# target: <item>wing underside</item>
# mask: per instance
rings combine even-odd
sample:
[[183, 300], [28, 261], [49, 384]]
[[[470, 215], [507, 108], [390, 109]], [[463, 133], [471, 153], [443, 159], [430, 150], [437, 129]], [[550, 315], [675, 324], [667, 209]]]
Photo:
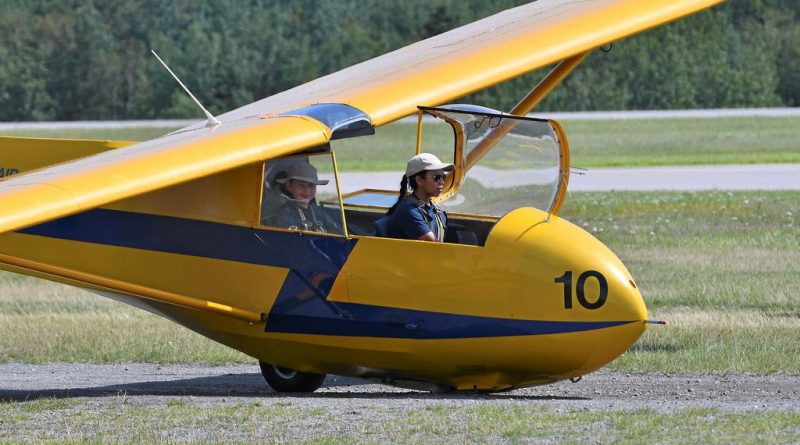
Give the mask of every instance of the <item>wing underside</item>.
[[378, 57], [219, 116], [222, 125], [207, 129], [201, 123], [160, 138], [21, 174], [0, 181], [0, 233], [15, 230], [226, 170], [323, 144], [331, 138], [331, 129], [319, 121], [306, 116], [294, 116], [290, 112], [311, 104], [344, 103], [363, 111], [377, 127], [415, 112], [418, 105], [435, 106], [572, 56], [712, 6], [721, 0], [540, 0], [493, 16]]

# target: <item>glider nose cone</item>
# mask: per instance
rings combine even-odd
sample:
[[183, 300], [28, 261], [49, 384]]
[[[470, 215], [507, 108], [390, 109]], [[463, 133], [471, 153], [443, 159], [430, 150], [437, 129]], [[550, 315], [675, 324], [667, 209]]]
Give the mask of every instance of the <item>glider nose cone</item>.
[[558, 273], [551, 279], [561, 300], [562, 310], [553, 315], [562, 320], [572, 320], [582, 330], [575, 333], [573, 347], [583, 359], [574, 361], [577, 374], [599, 368], [610, 362], [630, 348], [644, 334], [647, 310], [639, 290], [630, 273], [619, 258], [600, 241], [587, 232], [561, 218], [549, 224], [538, 248], [543, 252], [551, 252], [551, 268]]
[[[532, 208], [520, 208], [505, 215], [493, 228], [485, 244], [486, 264], [496, 272], [491, 276], [504, 278], [492, 282], [491, 292], [496, 295], [508, 295], [509, 306], [516, 318], [540, 322], [549, 329], [548, 336], [539, 337], [528, 353], [530, 362], [541, 363], [535, 371], [554, 380], [581, 376], [604, 366], [628, 350], [644, 333], [647, 311], [639, 290], [631, 275], [620, 259], [600, 241], [581, 228], [563, 219]], [[495, 304], [502, 302], [502, 298], [495, 298]]]
[[548, 219], [546, 213], [530, 208], [520, 208], [506, 215], [495, 227], [485, 247], [494, 252], [493, 260], [526, 277], [517, 284], [522, 292], [532, 294], [531, 317], [576, 323], [584, 329], [616, 330], [620, 333], [613, 338], [620, 347], [627, 348], [636, 341], [644, 330], [647, 311], [640, 293], [631, 275], [622, 262], [608, 247], [583, 229], [561, 218], [555, 217]]

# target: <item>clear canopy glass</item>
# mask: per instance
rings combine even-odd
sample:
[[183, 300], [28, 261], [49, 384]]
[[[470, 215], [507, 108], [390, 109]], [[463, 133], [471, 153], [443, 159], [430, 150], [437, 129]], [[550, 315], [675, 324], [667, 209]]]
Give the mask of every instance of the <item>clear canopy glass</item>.
[[561, 151], [556, 130], [547, 120], [507, 115], [487, 108], [470, 105], [452, 105], [439, 108], [422, 108], [426, 112], [446, 120], [457, 129], [456, 143], [463, 144], [463, 165], [465, 173], [457, 193], [441, 203], [446, 210], [453, 212], [500, 216], [514, 209], [525, 206], [533, 207], [549, 212], [553, 210], [562, 178], [561, 169]]

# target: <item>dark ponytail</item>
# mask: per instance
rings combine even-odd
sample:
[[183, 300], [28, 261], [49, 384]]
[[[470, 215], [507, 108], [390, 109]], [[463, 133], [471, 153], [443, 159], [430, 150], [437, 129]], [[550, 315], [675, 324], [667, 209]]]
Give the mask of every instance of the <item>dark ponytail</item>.
[[406, 191], [408, 184], [408, 179], [404, 173], [400, 185], [399, 195], [397, 200], [387, 213], [387, 215], [391, 215], [395, 210], [399, 204], [406, 195]]

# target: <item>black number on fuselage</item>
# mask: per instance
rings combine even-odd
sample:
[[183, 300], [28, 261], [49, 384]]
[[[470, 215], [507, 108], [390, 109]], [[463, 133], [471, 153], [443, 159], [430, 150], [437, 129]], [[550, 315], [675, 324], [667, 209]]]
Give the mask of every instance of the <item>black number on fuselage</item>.
[[[605, 303], [608, 293], [608, 284], [604, 276], [598, 271], [590, 270], [582, 273], [577, 279], [575, 292], [577, 299], [581, 306], [587, 309], [598, 309]], [[565, 309], [571, 309], [573, 300], [572, 295], [572, 271], [566, 271], [563, 275], [554, 279], [554, 283], [562, 283], [564, 286], [564, 305]], [[598, 281], [599, 289], [599, 294], [594, 302], [590, 302], [586, 297], [585, 290], [585, 283], [588, 278], [593, 278]]]
[[564, 292], [563, 290], [564, 298], [564, 305], [565, 309], [572, 309], [572, 271], [566, 271], [562, 276], [554, 279], [554, 282], [559, 283], [563, 283], [564, 287]]

